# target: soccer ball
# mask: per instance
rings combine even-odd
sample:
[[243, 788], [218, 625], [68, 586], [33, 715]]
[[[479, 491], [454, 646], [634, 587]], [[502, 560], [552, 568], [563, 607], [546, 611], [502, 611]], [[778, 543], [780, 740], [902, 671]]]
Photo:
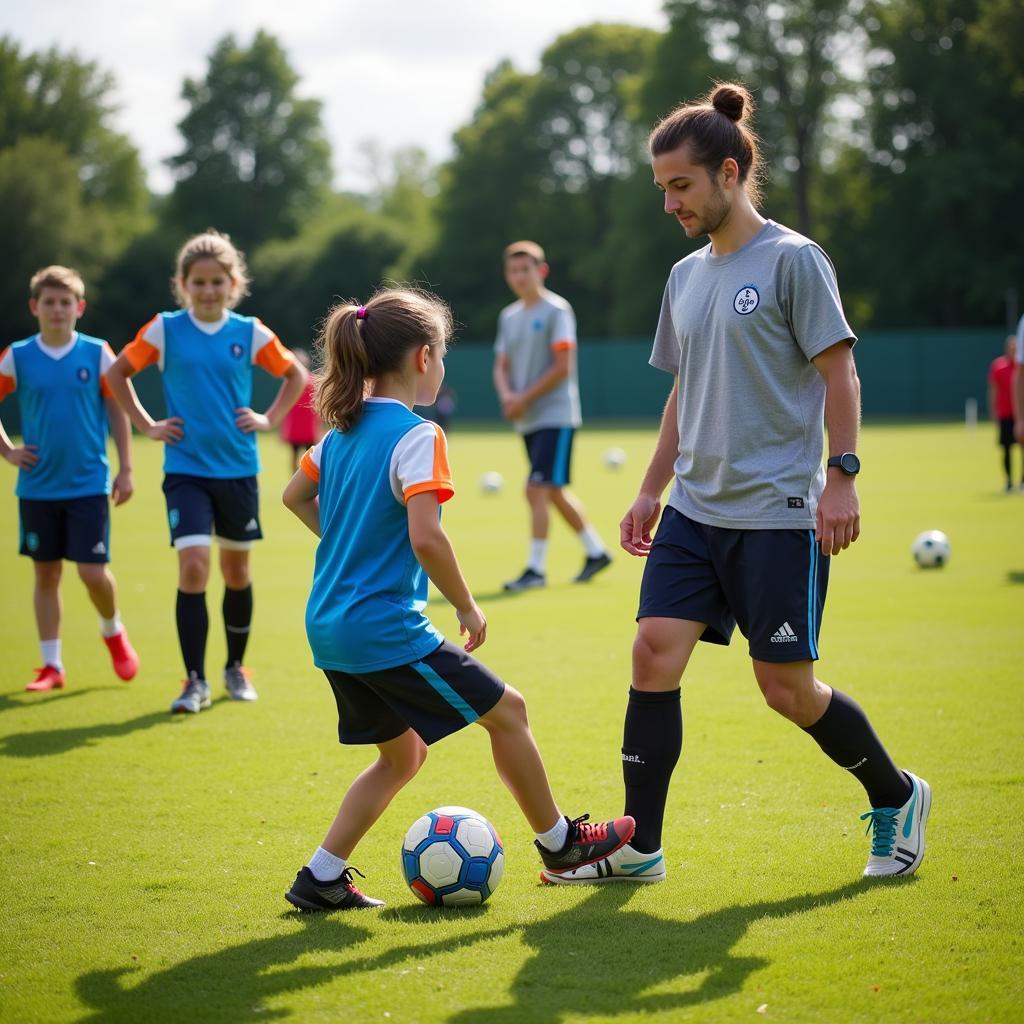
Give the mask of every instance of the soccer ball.
[[483, 474], [480, 481], [481, 490], [485, 493], [496, 493], [500, 491], [504, 484], [504, 480], [501, 474], [496, 471], [488, 471]]
[[951, 550], [950, 543], [947, 536], [943, 532], [936, 530], [931, 530], [920, 534], [915, 539], [912, 546], [912, 554], [917, 564], [923, 568], [935, 568], [944, 566], [950, 560]]
[[431, 905], [458, 906], [478, 905], [486, 901], [500, 883], [504, 868], [503, 844], [493, 826], [481, 815], [465, 807], [446, 806], [432, 810], [413, 823], [404, 839], [401, 853], [403, 874], [412, 891], [424, 902]]
[[622, 448], [616, 447], [611, 447], [605, 450], [603, 458], [606, 466], [610, 469], [618, 469], [625, 464], [627, 458], [626, 453]]

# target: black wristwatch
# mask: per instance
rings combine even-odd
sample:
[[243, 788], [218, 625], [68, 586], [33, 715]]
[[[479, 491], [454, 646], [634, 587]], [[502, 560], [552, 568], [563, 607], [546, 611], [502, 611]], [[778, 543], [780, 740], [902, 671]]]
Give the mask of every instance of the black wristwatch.
[[827, 467], [838, 467], [842, 472], [848, 476], [855, 476], [860, 472], [861, 464], [859, 457], [854, 452], [847, 452], [840, 455], [830, 457], [827, 461]]

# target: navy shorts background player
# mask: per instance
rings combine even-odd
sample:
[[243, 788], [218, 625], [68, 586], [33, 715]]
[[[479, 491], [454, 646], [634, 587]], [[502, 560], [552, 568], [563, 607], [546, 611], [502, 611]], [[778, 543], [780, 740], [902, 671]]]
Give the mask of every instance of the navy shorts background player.
[[[664, 208], [691, 238], [707, 234], [711, 243], [676, 264], [668, 280], [650, 364], [675, 376], [654, 454], [637, 497], [620, 525], [622, 547], [633, 555], [646, 557], [622, 750], [626, 812], [637, 820], [633, 841], [603, 861], [565, 873], [545, 872], [549, 882], [656, 881], [666, 877], [661, 835], [669, 782], [683, 742], [679, 683], [698, 639], [726, 645], [737, 623], [747, 639], [755, 677], [769, 707], [805, 730], [832, 760], [856, 777], [867, 792], [872, 843], [865, 876], [910, 874], [921, 864], [931, 791], [925, 781], [896, 767], [857, 702], [817, 678], [814, 669], [830, 559], [858, 539], [860, 520], [856, 486], [860, 391], [852, 354], [855, 337], [845, 319], [831, 262], [816, 243], [762, 217], [757, 211], [758, 141], [748, 126], [752, 99], [742, 86], [720, 85], [704, 101], [679, 107], [655, 127], [649, 140], [655, 183], [664, 194]], [[829, 459], [822, 467], [823, 422], [828, 424]], [[673, 484], [659, 524], [662, 491]]]

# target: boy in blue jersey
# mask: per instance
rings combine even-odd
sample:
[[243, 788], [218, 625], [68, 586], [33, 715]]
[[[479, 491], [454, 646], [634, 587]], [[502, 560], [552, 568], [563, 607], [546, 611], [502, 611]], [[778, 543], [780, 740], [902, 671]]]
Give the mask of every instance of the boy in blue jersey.
[[[315, 663], [326, 673], [338, 707], [340, 742], [377, 745], [380, 757], [351, 784], [323, 842], [297, 876], [285, 899], [307, 912], [381, 906], [356, 888], [348, 860], [355, 846], [424, 762], [428, 745], [477, 721], [489, 734], [496, 768], [536, 834], [536, 845], [545, 868], [557, 871], [605, 858], [630, 840], [633, 818], [589, 824], [586, 815], [572, 820], [560, 814], [529, 726], [524, 698], [468, 654], [484, 643], [488, 624], [464, 580], [450, 542], [440, 524], [440, 506], [454, 495], [443, 430], [413, 413], [412, 406], [433, 404], [444, 377], [443, 360], [452, 323], [449, 308], [432, 295], [392, 288], [378, 293], [364, 307], [342, 302], [329, 313], [321, 341], [325, 366], [317, 392], [317, 412], [332, 429], [306, 456], [284, 493], [284, 502], [318, 538], [313, 584], [306, 612], [306, 628]], [[455, 608], [462, 634], [469, 636], [463, 650], [444, 639], [425, 615], [428, 577]]]
[[[126, 682], [135, 676], [139, 663], [118, 613], [116, 582], [107, 565], [110, 555], [108, 496], [113, 493], [115, 506], [125, 503], [133, 492], [128, 421], [110, 393], [105, 376], [115, 358], [106, 342], [75, 331], [76, 322], [85, 310], [84, 286], [80, 276], [72, 269], [55, 265], [40, 270], [30, 282], [30, 309], [39, 322], [38, 334], [8, 346], [0, 356], [0, 400], [17, 390], [21, 407], [23, 443], [15, 447], [0, 424], [0, 454], [19, 470], [16, 491], [19, 500], [21, 553], [33, 558], [35, 573], [34, 603], [43, 664], [26, 689], [33, 692], [60, 689], [66, 684], [60, 637], [61, 610], [60, 585], [64, 558], [77, 563], [78, 572], [100, 617], [100, 628], [118, 676]], [[111, 486], [106, 444], [108, 423], [118, 451], [119, 471]]]
[[[212, 704], [204, 667], [208, 620], [205, 592], [210, 570], [210, 545], [215, 535], [220, 548], [220, 566], [225, 584], [222, 608], [228, 649], [223, 681], [233, 700], [252, 701], [258, 698], [243, 663], [252, 620], [253, 601], [249, 551], [260, 536], [257, 475], [260, 468], [255, 432], [274, 430], [302, 392], [308, 374], [262, 321], [230, 312], [247, 292], [248, 279], [243, 258], [227, 237], [211, 230], [188, 241], [178, 255], [175, 285], [182, 310], [159, 314], [142, 327], [109, 371], [110, 386], [138, 430], [151, 439], [165, 442], [164, 483], [171, 543], [178, 553], [179, 567], [176, 619], [186, 676], [180, 696], [170, 706], [174, 713], [196, 713]], [[154, 422], [129, 387], [128, 377], [154, 363], [162, 372], [168, 418]], [[265, 415], [251, 409], [254, 365], [285, 380]]]

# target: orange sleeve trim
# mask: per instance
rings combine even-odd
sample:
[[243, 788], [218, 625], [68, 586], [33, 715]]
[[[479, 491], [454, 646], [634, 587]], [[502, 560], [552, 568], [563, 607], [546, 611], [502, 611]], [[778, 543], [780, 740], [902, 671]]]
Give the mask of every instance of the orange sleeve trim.
[[320, 477], [320, 473], [319, 469], [313, 461], [311, 453], [313, 449], [311, 448], [305, 452], [300, 461], [300, 468], [310, 480], [318, 484]]
[[102, 398], [109, 398], [113, 397], [113, 393], [108, 383], [105, 375], [100, 378], [100, 390]]
[[576, 341], [569, 339], [563, 339], [552, 342], [551, 347], [552, 351], [564, 351], [574, 349], [576, 346]]
[[407, 503], [412, 496], [422, 493], [431, 492], [437, 492], [438, 503], [442, 504], [452, 498], [455, 492], [450, 478], [419, 482], [404, 490], [403, 497]]
[[295, 361], [294, 355], [287, 349], [283, 345], [276, 335], [257, 352], [255, 363], [274, 376], [283, 376]]
[[156, 320], [156, 315], [140, 328], [133, 340], [126, 345], [122, 352], [134, 372], [138, 372], [150, 365], [156, 364], [159, 360], [159, 350], [143, 338], [145, 333]]
[[16, 383], [15, 378], [8, 376], [4, 374], [0, 374], [0, 402], [16, 390]]

